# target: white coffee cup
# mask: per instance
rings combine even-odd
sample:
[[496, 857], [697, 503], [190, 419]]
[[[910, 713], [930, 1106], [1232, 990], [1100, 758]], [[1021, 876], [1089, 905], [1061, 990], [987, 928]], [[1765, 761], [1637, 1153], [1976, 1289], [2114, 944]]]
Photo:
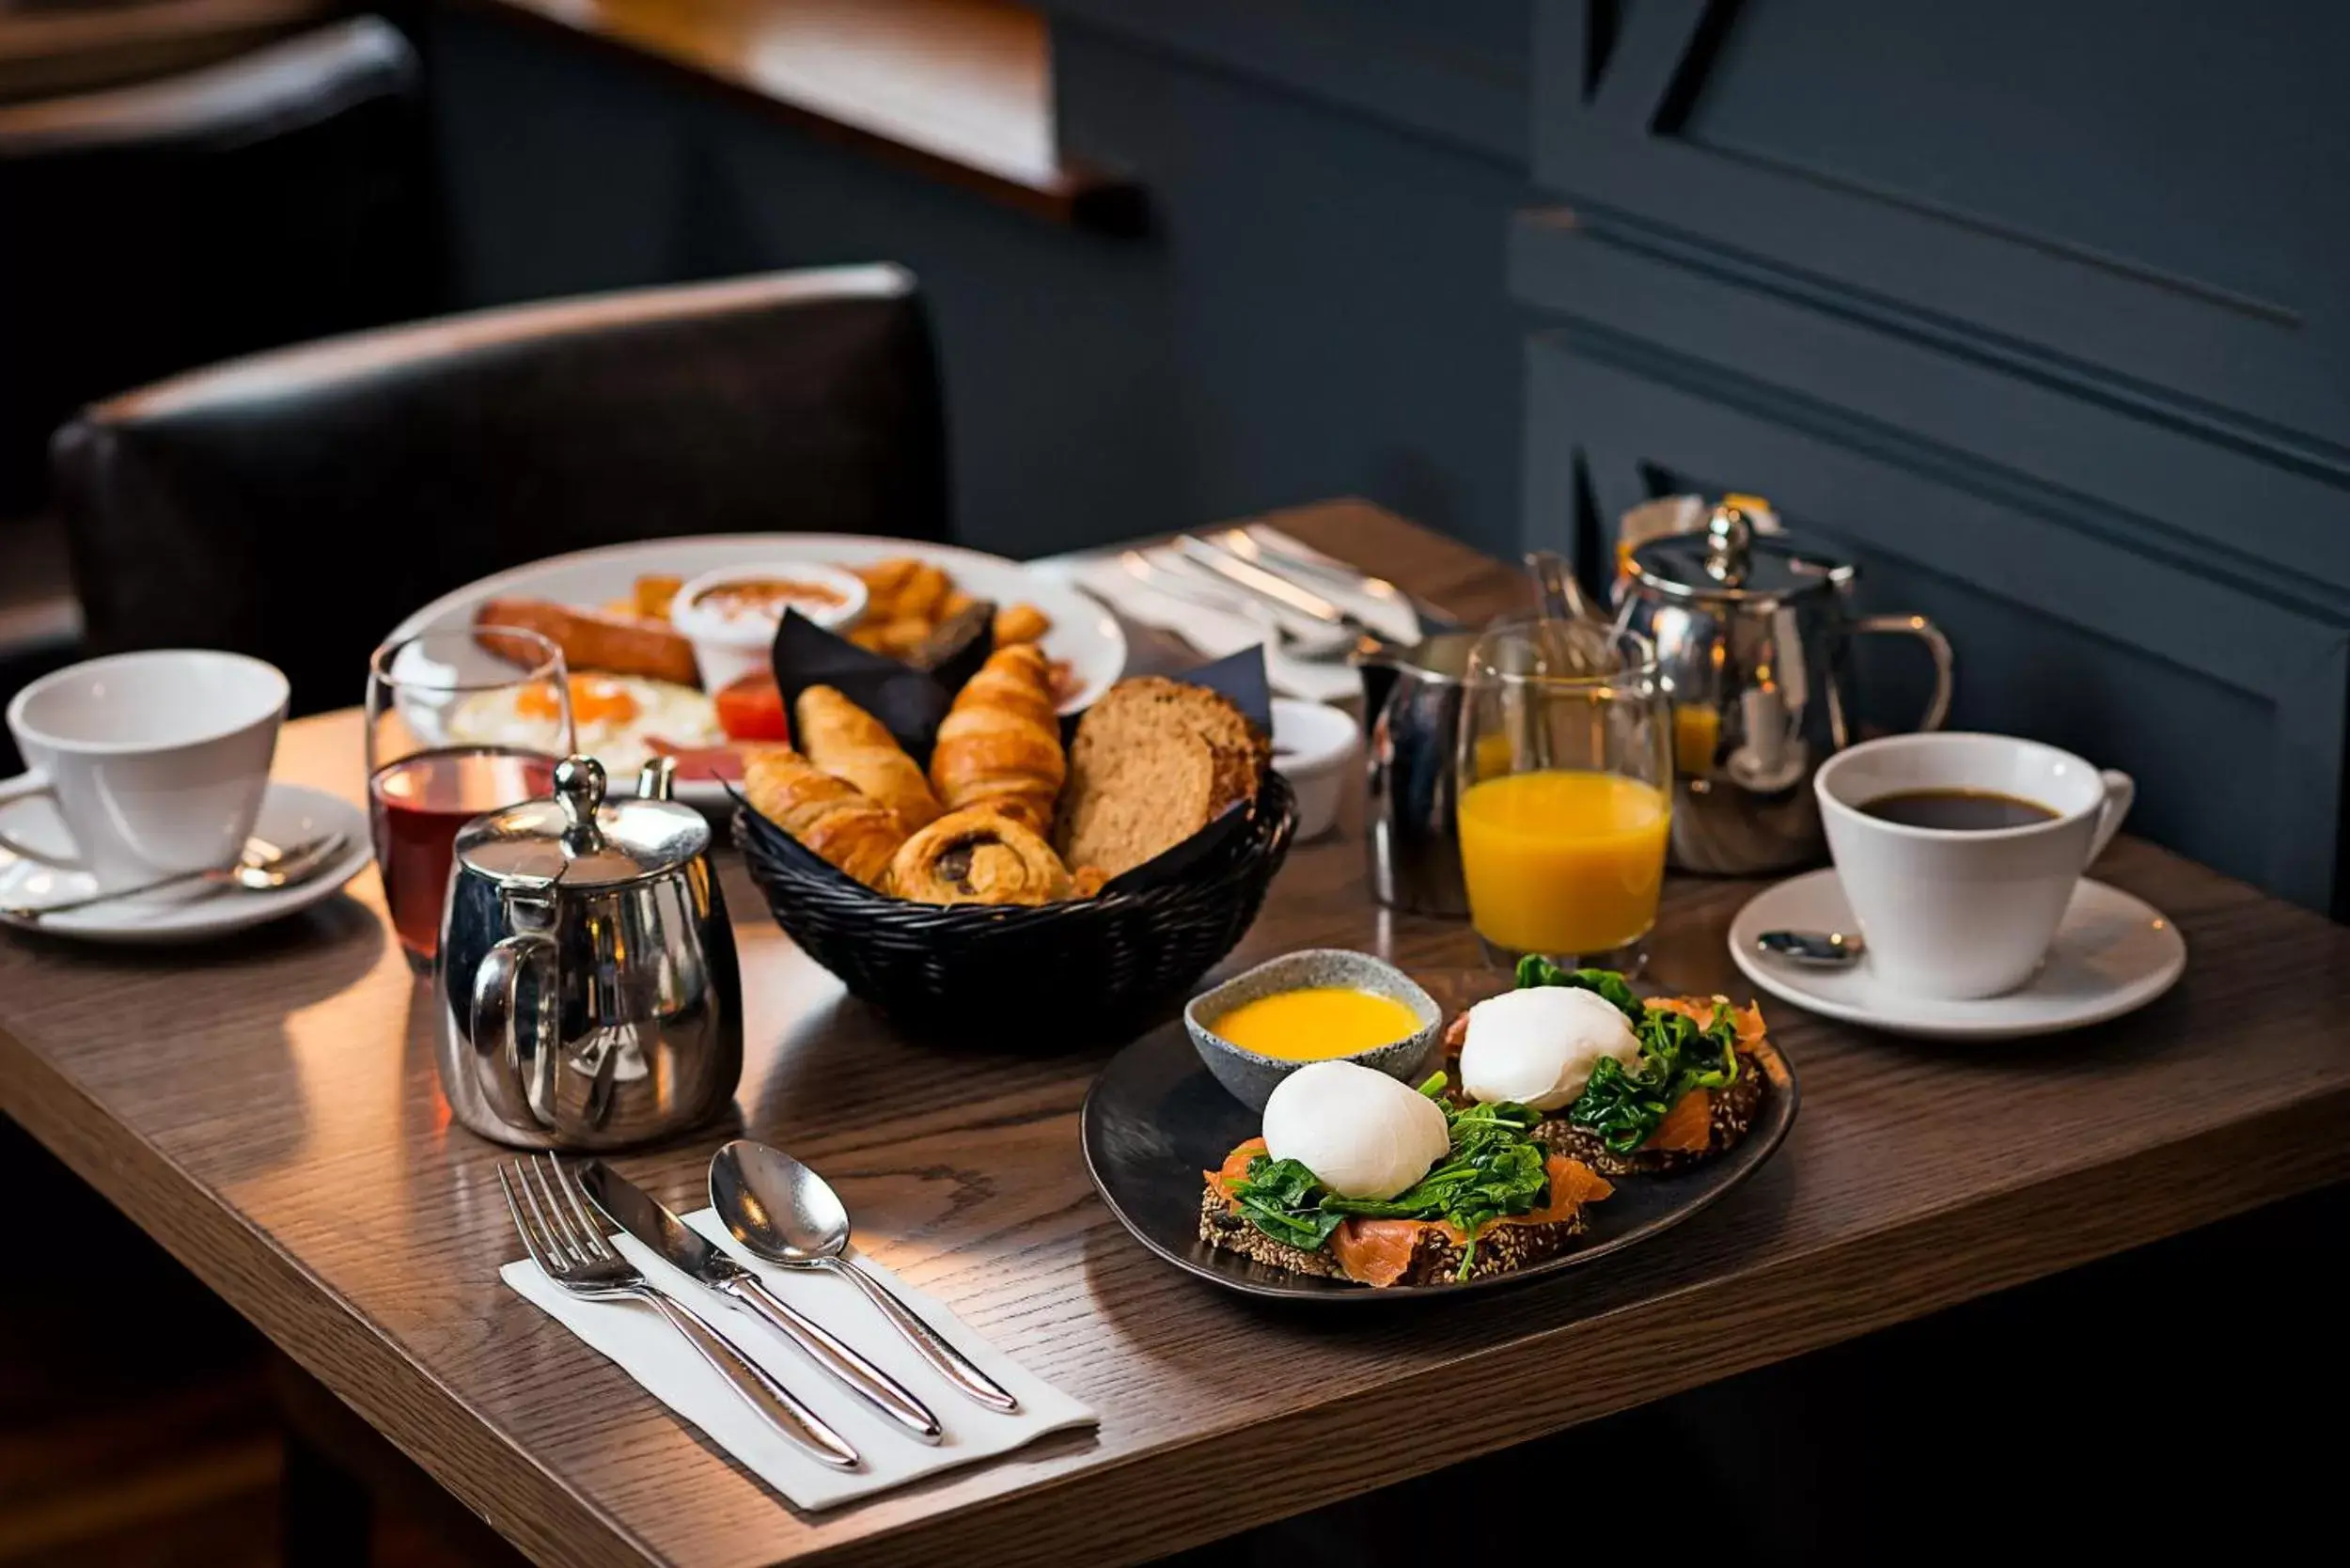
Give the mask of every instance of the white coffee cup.
[[0, 807], [36, 796], [49, 798], [72, 842], [70, 856], [34, 848], [0, 831], [0, 848], [42, 864], [88, 872], [106, 889], [231, 864], [243, 849], [266, 791], [276, 735], [287, 710], [289, 682], [274, 666], [243, 655], [212, 651], [172, 650], [107, 656], [55, 672], [24, 687], [8, 706], [7, 722], [29, 771], [0, 783]]
[[[1905, 733], [1866, 742], [1834, 756], [1815, 774], [1815, 788], [1838, 876], [1867, 945], [1867, 964], [1889, 984], [1923, 996], [1967, 1000], [2002, 994], [2026, 983], [2044, 957], [2081, 875], [2117, 831], [2134, 800], [2135, 782], [2124, 773], [2099, 770], [2071, 753], [2035, 741], [1982, 732]], [[2044, 821], [1984, 831], [1909, 826], [1871, 815], [1863, 808], [1888, 795], [1937, 789], [1996, 792], [2040, 805], [2055, 814]]]

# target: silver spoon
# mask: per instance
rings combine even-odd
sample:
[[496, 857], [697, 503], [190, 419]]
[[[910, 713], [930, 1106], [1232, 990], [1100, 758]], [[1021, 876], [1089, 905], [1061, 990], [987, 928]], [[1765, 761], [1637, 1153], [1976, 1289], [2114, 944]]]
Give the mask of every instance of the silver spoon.
[[339, 831], [284, 849], [258, 839], [248, 839], [237, 861], [228, 867], [184, 872], [133, 886], [112, 889], [60, 902], [23, 906], [0, 906], [0, 916], [36, 922], [47, 916], [77, 910], [116, 900], [184, 885], [203, 883], [258, 892], [280, 890], [310, 880], [341, 855], [349, 839]]
[[1773, 930], [1757, 936], [1755, 944], [1758, 952], [1810, 967], [1841, 968], [1856, 964], [1865, 953], [1866, 944], [1859, 933], [1830, 933]]
[[737, 1242], [763, 1260], [787, 1266], [831, 1270], [856, 1282], [919, 1355], [964, 1393], [985, 1406], [1009, 1414], [1019, 1409], [1017, 1399], [967, 1359], [885, 1286], [842, 1255], [850, 1236], [850, 1217], [837, 1194], [816, 1172], [785, 1153], [754, 1140], [737, 1139], [725, 1144], [712, 1159], [708, 1190], [713, 1206]]

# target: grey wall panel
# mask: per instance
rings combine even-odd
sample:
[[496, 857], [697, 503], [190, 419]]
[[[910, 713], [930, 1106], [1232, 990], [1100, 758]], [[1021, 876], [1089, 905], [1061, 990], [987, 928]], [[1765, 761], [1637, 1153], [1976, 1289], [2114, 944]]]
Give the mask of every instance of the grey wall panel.
[[1747, 271], [1718, 269], [1703, 252], [1664, 243], [1649, 228], [1618, 216], [1540, 209], [1521, 214], [1513, 232], [1511, 274], [1518, 296], [1563, 319], [1586, 321], [1768, 384], [1788, 400], [1817, 405], [1855, 445], [1924, 435], [1986, 485], [2000, 472], [2023, 476], [2032, 505], [2062, 491], [2071, 525], [2192, 566], [2257, 582], [2264, 591], [2317, 604], [2350, 605], [2350, 477], [2283, 462], [2272, 448], [2228, 440], [2201, 422], [2177, 420], [2141, 404], [2111, 401], [2067, 384], [2021, 375], [1963, 349], [1853, 317], [1829, 297], [1791, 295]]
[[1858, 320], [1960, 343], [1985, 359], [2111, 399], [2161, 406], [2171, 416], [2338, 473], [2350, 470], [2350, 314], [2338, 260], [2350, 235], [2344, 112], [2328, 73], [2350, 42], [2350, 9], [2267, 1], [2220, 8], [2179, 1], [2052, 8], [2026, 0], [1936, 8], [1868, 6], [1855, 0], [1537, 0], [1534, 162], [1537, 180], [1582, 210], [1613, 209], [1794, 291], [1825, 291]]
[[[1539, 540], [1574, 542], [1598, 520], [1574, 516], [1578, 464], [1602, 519], [1670, 484], [1766, 494], [1798, 525], [1836, 542], [1862, 561], [1865, 603], [1936, 615], [1960, 648], [1959, 702], [1954, 723], [2039, 734], [2140, 776], [2139, 827], [2165, 843], [2314, 907], [2330, 903], [2342, 815], [2342, 724], [2350, 704], [2350, 620], [2071, 525], [2069, 496], [2010, 472], [1994, 476], [1927, 440], [1853, 427], [1847, 417], [1775, 387], [1591, 325], [1539, 335], [1528, 350], [1529, 532]], [[1905, 709], [1895, 648], [1872, 649], [1879, 717]]]

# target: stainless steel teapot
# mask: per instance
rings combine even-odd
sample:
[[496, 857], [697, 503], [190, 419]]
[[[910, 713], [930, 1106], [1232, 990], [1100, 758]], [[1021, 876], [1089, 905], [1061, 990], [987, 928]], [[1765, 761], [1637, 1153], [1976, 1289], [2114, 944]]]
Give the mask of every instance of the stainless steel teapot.
[[724, 902], [710, 858], [711, 828], [697, 811], [669, 800], [673, 765], [666, 757], [647, 762], [636, 799], [606, 802], [604, 771], [592, 758], [571, 757], [556, 766], [554, 794], [477, 819], [459, 833], [443, 921], [436, 980], [442, 1013], [437, 1067], [455, 1119], [485, 1137], [524, 1147], [600, 1150], [643, 1142], [689, 1129], [715, 1117], [732, 1099], [742, 1072], [743, 1017], [736, 955]]
[[1634, 550], [1615, 623], [1653, 640], [1673, 707], [1675, 794], [1670, 840], [1670, 861], [1683, 870], [1731, 874], [1770, 872], [1818, 859], [1825, 850], [1811, 776], [1822, 761], [1855, 740], [1847, 644], [1856, 635], [1899, 634], [1921, 639], [1934, 661], [1936, 687], [1918, 728], [1936, 729], [1947, 715], [1953, 686], [1950, 643], [1931, 621], [1918, 615], [1853, 616], [1849, 609], [1856, 567], [1806, 550], [1779, 535], [1759, 535], [1735, 505], [1716, 506], [1704, 530], [1654, 539]]

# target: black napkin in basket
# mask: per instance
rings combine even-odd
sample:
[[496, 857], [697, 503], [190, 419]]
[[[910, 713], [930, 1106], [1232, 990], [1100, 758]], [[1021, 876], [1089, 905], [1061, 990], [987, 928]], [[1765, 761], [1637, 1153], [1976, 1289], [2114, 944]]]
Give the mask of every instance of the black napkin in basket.
[[927, 766], [937, 729], [960, 688], [975, 674], [993, 651], [992, 634], [983, 629], [973, 641], [934, 670], [923, 670], [857, 646], [789, 609], [777, 628], [770, 658], [787, 713], [795, 718], [799, 693], [815, 684], [830, 685], [881, 722], [916, 760]]

